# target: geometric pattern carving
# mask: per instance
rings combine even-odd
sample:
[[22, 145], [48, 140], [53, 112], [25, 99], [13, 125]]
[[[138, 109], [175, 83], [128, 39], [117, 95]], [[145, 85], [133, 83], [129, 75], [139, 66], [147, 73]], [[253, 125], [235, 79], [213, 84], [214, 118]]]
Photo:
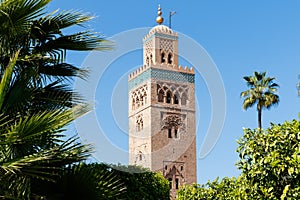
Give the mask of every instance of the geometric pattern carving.
[[193, 83], [195, 82], [195, 75], [193, 74], [172, 71], [160, 69], [153, 68], [149, 68], [136, 77], [130, 80], [128, 84], [129, 90], [130, 90], [144, 82], [150, 79], [150, 78], [158, 80], [172, 81], [177, 82], [188, 83], [186, 82]]
[[145, 45], [146, 48], [144, 49], [147, 50], [143, 53], [147, 53], [145, 54], [150, 55], [152, 52], [152, 47], [153, 49], [152, 42], [147, 42]]
[[134, 110], [140, 107], [140, 106], [144, 106], [147, 102], [147, 95], [148, 89], [147, 85], [143, 85], [143, 86], [138, 88], [134, 91], [133, 91], [131, 95], [132, 103], [132, 110]]
[[164, 83], [158, 82], [157, 85], [157, 93], [158, 95], [161, 91], [165, 94], [168, 92], [166, 91], [170, 91], [171, 93], [179, 95], [178, 98], [180, 98], [185, 95], [187, 96], [188, 92], [188, 86], [186, 85], [180, 85], [176, 84]]
[[[171, 84], [158, 82], [157, 85], [157, 98], [158, 102], [164, 103], [168, 103], [184, 105], [184, 106], [187, 105], [188, 99], [188, 86], [186, 85]], [[168, 102], [166, 102], [167, 94], [170, 94], [170, 97], [168, 98], [172, 99]]]
[[167, 115], [162, 121], [162, 125], [161, 129], [171, 129], [169, 128], [175, 127], [176, 129], [180, 129], [180, 131], [185, 131], [186, 127], [184, 122], [183, 121], [183, 120], [179, 115], [175, 114], [170, 114], [172, 115]]
[[166, 52], [172, 52], [173, 54], [173, 42], [171, 40], [161, 39], [160, 40], [160, 49], [161, 49]]

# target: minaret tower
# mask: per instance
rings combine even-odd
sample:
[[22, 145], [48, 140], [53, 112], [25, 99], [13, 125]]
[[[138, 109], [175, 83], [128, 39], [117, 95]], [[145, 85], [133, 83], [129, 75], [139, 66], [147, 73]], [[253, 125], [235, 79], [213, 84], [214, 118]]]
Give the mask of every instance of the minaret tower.
[[166, 178], [170, 181], [171, 192], [173, 196], [180, 185], [196, 183], [196, 134], [195, 111], [195, 84], [194, 86], [195, 74], [193, 68], [183, 67], [178, 65], [178, 34], [166, 26], [162, 25], [163, 21], [161, 9], [159, 5], [158, 9], [157, 26], [153, 27], [143, 39], [143, 66], [138, 69], [129, 75], [128, 85], [129, 91], [129, 164], [134, 165], [140, 165], [154, 171], [161, 171]]

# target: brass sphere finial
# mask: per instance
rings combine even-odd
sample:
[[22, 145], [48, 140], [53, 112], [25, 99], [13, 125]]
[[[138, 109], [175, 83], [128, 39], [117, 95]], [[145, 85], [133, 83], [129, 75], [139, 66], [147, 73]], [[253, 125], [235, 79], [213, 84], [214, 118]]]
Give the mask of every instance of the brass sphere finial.
[[160, 5], [158, 5], [158, 18], [157, 16], [156, 21], [158, 24], [162, 24], [164, 19], [163, 18], [161, 15], [162, 15], [162, 13]]

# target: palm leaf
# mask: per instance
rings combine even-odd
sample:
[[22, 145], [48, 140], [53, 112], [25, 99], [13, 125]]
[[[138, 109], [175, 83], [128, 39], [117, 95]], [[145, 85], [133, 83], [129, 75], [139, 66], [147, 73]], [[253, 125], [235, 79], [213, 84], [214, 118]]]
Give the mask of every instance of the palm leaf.
[[56, 183], [50, 183], [47, 185], [37, 186], [37, 193], [47, 196], [48, 199], [58, 200], [71, 199], [101, 199], [105, 200], [114, 199], [119, 199], [126, 190], [124, 182], [120, 178], [117, 172], [104, 164], [88, 164], [80, 163], [82, 164], [68, 166], [61, 171], [60, 178], [57, 179]]
[[13, 70], [17, 60], [19, 52], [16, 53], [16, 54], [12, 56], [8, 65], [5, 70], [4, 74], [1, 79], [0, 86], [0, 110], [1, 110], [6, 94], [10, 84], [10, 81], [12, 77]]
[[84, 69], [81, 69], [69, 64], [65, 63], [57, 63], [59, 64], [49, 65], [41, 65], [39, 68], [39, 73], [44, 74], [51, 77], [56, 77], [65, 79], [69, 77], [73, 77], [75, 76], [84, 79], [87, 77], [88, 73], [88, 71]]

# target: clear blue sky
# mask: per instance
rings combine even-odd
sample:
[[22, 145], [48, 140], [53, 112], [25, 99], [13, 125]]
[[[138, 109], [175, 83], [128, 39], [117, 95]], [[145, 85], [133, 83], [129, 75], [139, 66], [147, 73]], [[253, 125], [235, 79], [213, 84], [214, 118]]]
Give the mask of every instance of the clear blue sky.
[[[217, 66], [223, 80], [226, 93], [226, 117], [221, 136], [212, 151], [204, 158], [197, 160], [198, 183], [202, 183], [214, 179], [218, 176], [236, 176], [240, 173], [236, 168], [235, 164], [238, 159], [238, 155], [235, 151], [237, 146], [236, 140], [242, 135], [242, 127], [256, 128], [257, 124], [257, 114], [255, 108], [243, 111], [241, 106], [243, 101], [239, 96], [240, 92], [247, 89], [242, 77], [248, 75], [252, 75], [254, 71], [267, 71], [267, 75], [276, 77], [276, 81], [279, 85], [280, 104], [275, 108], [263, 112], [263, 127], [267, 127], [270, 122], [279, 123], [296, 118], [300, 109], [300, 99], [297, 95], [296, 85], [299, 80], [300, 68], [300, 2], [296, 0], [283, 1], [275, 0], [267, 0], [263, 1], [255, 0], [250, 1], [230, 0], [226, 1], [206, 0], [192, 0], [188, 1], [176, 0], [167, 0], [155, 1], [138, 0], [119, 1], [115, 0], [105, 1], [87, 0], [65, 1], [53, 0], [48, 7], [48, 11], [57, 9], [64, 10], [81, 10], [97, 16], [88, 26], [108, 37], [124, 31], [146, 27], [152, 27], [156, 25], [155, 21], [158, 3], [161, 5], [166, 23], [169, 11], [174, 11], [178, 13], [172, 17], [172, 29], [191, 37], [205, 49]], [[126, 80], [127, 72], [142, 64], [142, 51], [136, 51], [121, 57], [112, 64], [98, 84], [96, 94], [96, 109], [97, 117], [101, 124], [103, 130], [107, 136], [118, 148], [128, 150], [128, 139], [123, 130], [127, 128], [127, 101], [126, 97], [119, 106], [120, 112], [114, 117], [111, 107], [114, 95], [114, 88], [118, 86], [121, 80]], [[197, 149], [199, 153], [204, 138], [209, 125], [211, 114], [211, 102], [210, 95], [203, 77], [198, 72], [196, 80], [196, 93], [200, 115], [198, 119], [199, 124], [197, 134]], [[68, 62], [81, 66], [87, 55], [86, 53], [72, 53], [67, 56]], [[128, 91], [121, 91], [125, 94], [116, 97], [122, 98]], [[142, 43], [143, 38], [135, 38]], [[196, 66], [202, 68], [206, 66]]]

